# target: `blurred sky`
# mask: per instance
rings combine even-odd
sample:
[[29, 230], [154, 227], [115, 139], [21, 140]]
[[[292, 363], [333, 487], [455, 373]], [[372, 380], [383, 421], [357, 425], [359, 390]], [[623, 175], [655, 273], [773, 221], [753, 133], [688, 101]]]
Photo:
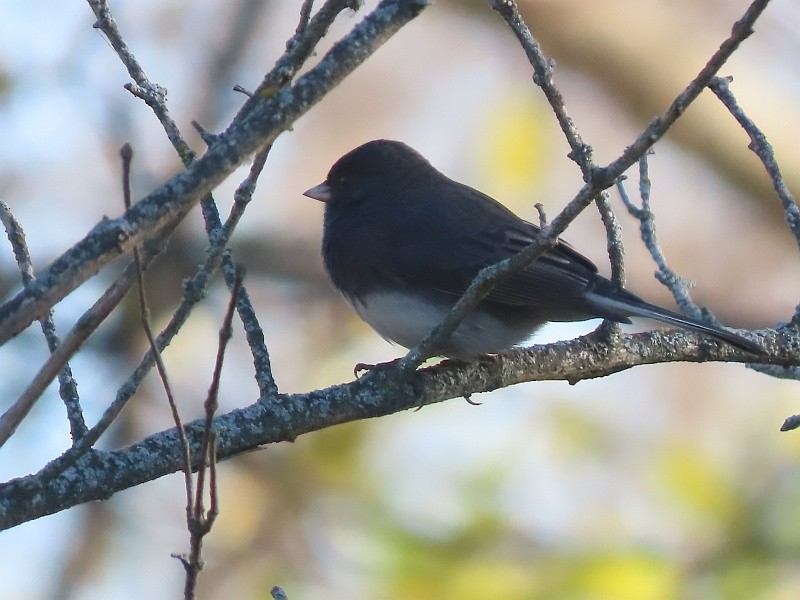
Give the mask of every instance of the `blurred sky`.
[[[528, 384], [473, 398], [484, 403], [476, 408], [461, 400], [303, 437], [221, 466], [222, 515], [208, 542], [199, 598], [266, 597], [271, 585], [285, 585], [290, 598], [485, 598], [593, 598], [750, 598], [791, 598], [799, 594], [800, 438], [777, 429], [797, 408], [798, 387], [733, 365], [666, 365], [640, 368], [592, 382]], [[402, 138], [448, 175], [497, 197], [525, 218], [534, 219], [536, 201], [553, 217], [579, 189], [581, 176], [531, 77], [524, 54], [497, 16], [479, 2], [440, 1], [424, 12], [275, 143], [257, 192], [234, 239], [234, 254], [249, 267], [248, 287], [256, 302], [281, 392], [301, 392], [350, 380], [354, 363], [386, 361], [403, 353], [363, 326], [324, 281], [318, 253], [322, 207], [300, 193], [323, 179], [334, 159], [367, 139]], [[125, 140], [135, 147], [135, 196], [140, 198], [181, 169], [151, 110], [121, 88], [128, 76], [82, 3], [0, 1], [0, 195], [24, 226], [35, 264], [42, 269], [104, 217], [122, 213], [117, 152]], [[695, 298], [731, 326], [762, 327], [790, 318], [800, 292], [796, 248], [743, 135], [710, 94], [686, 115], [697, 123], [671, 133], [649, 160], [660, 243], [677, 272], [698, 282]], [[678, 92], [706, 61], [747, 5], [740, 1], [553, 2], [520, 2], [557, 66], [554, 77], [581, 132], [601, 163], [615, 158], [653, 116]], [[183, 569], [169, 554], [186, 550], [180, 477], [171, 476], [88, 507], [77, 508], [0, 534], [0, 578], [3, 598], [167, 598], [179, 595]], [[196, 119], [211, 131], [224, 128], [244, 99], [231, 86], [254, 88], [279, 55], [296, 24], [299, 1], [141, 0], [111, 4], [121, 31], [152, 81], [168, 88], [169, 110], [197, 152], [203, 147], [188, 123]], [[755, 33], [722, 73], [734, 75], [733, 90], [773, 141], [785, 172], [793, 174], [798, 118], [798, 1], [771, 4]], [[72, 363], [89, 423], [95, 422], [146, 347], [126, 307], [116, 312]], [[199, 414], [227, 295], [219, 281], [165, 357], [187, 420]], [[63, 409], [52, 388], [0, 454], [2, 480], [35, 471], [69, 445]], [[158, 324], [166, 323], [183, 279], [203, 260], [203, 229], [196, 210], [176, 235], [174, 262], [152, 275]], [[0, 350], [0, 404], [9, 406], [47, 355], [42, 336], [33, 327]], [[172, 425], [157, 382], [151, 377], [103, 445], [117, 446]], [[248, 350], [238, 329], [223, 374], [221, 401], [225, 410], [248, 404], [257, 397]], [[623, 215], [630, 287], [650, 299], [672, 307], [637, 236], [636, 224]], [[109, 284], [119, 265], [112, 265], [55, 308], [61, 335]], [[591, 207], [564, 235], [608, 272], [603, 228]], [[7, 298], [19, 288], [12, 251], [0, 251], [0, 283]], [[548, 326], [535, 341], [563, 339], [590, 331], [597, 323]], [[245, 167], [214, 192], [224, 217]], [[318, 55], [364, 15], [341, 15]], [[636, 192], [636, 172], [629, 174], [629, 192]]]

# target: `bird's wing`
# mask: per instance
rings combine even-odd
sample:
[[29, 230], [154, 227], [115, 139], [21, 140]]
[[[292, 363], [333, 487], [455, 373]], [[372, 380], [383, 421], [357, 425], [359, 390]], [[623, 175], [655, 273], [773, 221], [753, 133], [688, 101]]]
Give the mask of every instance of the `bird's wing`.
[[[406, 196], [406, 202], [418, 204], [418, 210], [427, 212], [427, 218], [421, 221], [410, 216], [408, 222], [399, 221], [391, 230], [397, 233], [396, 237], [383, 240], [380, 261], [387, 269], [386, 275], [403, 282], [461, 296], [481, 269], [514, 255], [534, 241], [539, 234], [539, 227], [521, 219], [498, 202], [476, 190], [452, 181], [435, 202], [426, 202], [423, 197]], [[577, 300], [598, 276], [596, 266], [566, 242], [559, 240], [554, 247], [548, 249], [532, 264], [497, 284], [486, 297], [486, 301], [513, 306], [556, 306], [568, 299]], [[405, 215], [412, 215], [417, 211], [409, 210]]]

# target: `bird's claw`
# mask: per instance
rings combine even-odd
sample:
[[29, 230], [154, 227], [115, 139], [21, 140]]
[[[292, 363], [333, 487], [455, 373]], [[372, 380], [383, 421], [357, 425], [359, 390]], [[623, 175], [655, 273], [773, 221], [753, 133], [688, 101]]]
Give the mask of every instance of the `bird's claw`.
[[483, 404], [480, 402], [474, 401], [470, 398], [472, 394], [468, 393], [464, 393], [463, 397], [467, 403], [473, 406], [480, 406]]
[[360, 378], [360, 373], [378, 370], [385, 370], [395, 366], [400, 359], [395, 359], [384, 363], [378, 363], [374, 364], [370, 363], [364, 363], [360, 362], [355, 365], [353, 371], [355, 377]]

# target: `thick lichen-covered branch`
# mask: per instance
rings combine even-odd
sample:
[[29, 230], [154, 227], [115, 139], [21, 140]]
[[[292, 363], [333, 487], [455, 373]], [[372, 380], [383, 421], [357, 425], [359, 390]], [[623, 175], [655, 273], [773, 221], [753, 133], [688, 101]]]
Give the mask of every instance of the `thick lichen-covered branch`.
[[[746, 361], [749, 355], [728, 345], [704, 340], [691, 332], [674, 331], [666, 333], [652, 332], [619, 337], [612, 346], [591, 336], [574, 340], [512, 351], [500, 355], [484, 357], [468, 363], [447, 361], [407, 376], [392, 369], [373, 371], [359, 380], [312, 392], [263, 398], [248, 407], [232, 411], [215, 419], [218, 455], [221, 460], [266, 444], [293, 440], [300, 435], [345, 422], [382, 416], [417, 407], [530, 381], [563, 380], [574, 384], [586, 379], [601, 377], [642, 365], [673, 362]], [[107, 499], [117, 492], [180, 470], [182, 462], [176, 429], [170, 429], [153, 435], [126, 448], [109, 452], [92, 450], [56, 476], [46, 473], [30, 475], [0, 485], [0, 530], [89, 501]], [[782, 331], [769, 332], [763, 339], [764, 343], [784, 350], [770, 355], [768, 362], [775, 365], [800, 364], [800, 335], [788, 328]], [[192, 449], [192, 456], [197, 455], [205, 427], [203, 421], [195, 421], [185, 427]]]

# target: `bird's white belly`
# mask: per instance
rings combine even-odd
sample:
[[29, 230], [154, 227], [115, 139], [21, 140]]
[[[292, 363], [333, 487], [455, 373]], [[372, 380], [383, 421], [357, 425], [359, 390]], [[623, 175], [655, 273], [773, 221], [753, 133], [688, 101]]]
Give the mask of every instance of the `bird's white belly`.
[[[416, 347], [445, 317], [453, 305], [446, 302], [438, 302], [399, 292], [382, 292], [369, 294], [360, 300], [352, 300], [351, 304], [362, 319], [372, 326], [382, 337], [408, 348]], [[452, 357], [463, 358], [500, 351], [522, 342], [529, 337], [529, 332], [510, 327], [492, 316], [483, 312], [473, 310], [465, 318], [445, 345], [441, 354]]]

